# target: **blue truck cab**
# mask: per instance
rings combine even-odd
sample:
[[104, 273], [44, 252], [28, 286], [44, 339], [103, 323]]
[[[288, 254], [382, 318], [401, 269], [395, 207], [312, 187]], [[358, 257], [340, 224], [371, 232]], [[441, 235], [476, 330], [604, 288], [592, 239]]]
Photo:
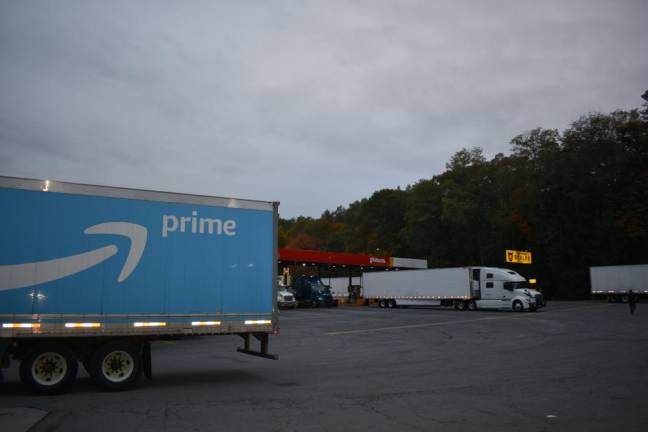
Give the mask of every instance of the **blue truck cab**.
[[334, 300], [331, 293], [330, 287], [324, 284], [320, 278], [316, 276], [308, 276], [304, 275], [293, 278], [292, 285], [293, 290], [300, 305], [306, 305], [314, 307], [325, 306], [337, 306], [337, 301]]

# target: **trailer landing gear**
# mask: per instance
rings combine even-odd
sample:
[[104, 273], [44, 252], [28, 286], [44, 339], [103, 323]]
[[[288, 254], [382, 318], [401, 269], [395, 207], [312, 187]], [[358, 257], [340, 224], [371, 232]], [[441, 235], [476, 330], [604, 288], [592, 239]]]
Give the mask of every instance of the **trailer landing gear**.
[[260, 351], [255, 351], [251, 350], [251, 344], [250, 333], [243, 333], [238, 335], [243, 338], [244, 342], [244, 348], [237, 348], [238, 352], [246, 354], [260, 357], [274, 360], [278, 360], [278, 356], [268, 352], [268, 346], [269, 346], [267, 333], [252, 333], [255, 339], [257, 339], [260, 343]]

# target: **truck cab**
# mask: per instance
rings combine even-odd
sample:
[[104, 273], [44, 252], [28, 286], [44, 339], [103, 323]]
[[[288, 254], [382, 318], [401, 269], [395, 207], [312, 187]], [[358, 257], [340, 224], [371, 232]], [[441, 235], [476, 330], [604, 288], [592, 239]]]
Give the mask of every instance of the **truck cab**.
[[525, 278], [513, 270], [508, 269], [481, 267], [483, 268], [472, 268], [472, 283], [473, 297], [477, 308], [492, 309], [511, 309], [517, 311], [530, 310], [532, 311], [544, 306], [544, 300], [542, 294], [532, 288]]
[[293, 287], [297, 300], [300, 305], [316, 307], [321, 306], [336, 306], [337, 302], [333, 298], [331, 292], [330, 287], [324, 284], [320, 278], [316, 276], [300, 276], [293, 278]]
[[280, 309], [291, 308], [297, 308], [298, 304], [295, 297], [295, 293], [284, 283], [284, 279], [282, 276], [278, 276], [277, 287], [277, 305]]

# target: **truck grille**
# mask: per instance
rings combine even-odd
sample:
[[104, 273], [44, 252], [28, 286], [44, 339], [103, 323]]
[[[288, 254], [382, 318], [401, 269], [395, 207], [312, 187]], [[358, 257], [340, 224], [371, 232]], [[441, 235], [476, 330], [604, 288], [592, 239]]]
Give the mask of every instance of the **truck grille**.
[[286, 296], [284, 296], [284, 301], [288, 301], [292, 302], [294, 298], [292, 297], [294, 296], [288, 295]]
[[535, 297], [536, 303], [536, 307], [543, 307], [544, 305], [544, 300], [542, 294], [536, 294]]

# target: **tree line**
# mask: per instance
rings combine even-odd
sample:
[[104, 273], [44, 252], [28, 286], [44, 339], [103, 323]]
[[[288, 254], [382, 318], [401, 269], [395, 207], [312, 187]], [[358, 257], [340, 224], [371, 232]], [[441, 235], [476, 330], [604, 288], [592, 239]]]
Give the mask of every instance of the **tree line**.
[[[488, 161], [481, 148], [462, 149], [450, 158], [443, 173], [402, 188], [379, 190], [369, 197], [324, 213], [318, 218], [302, 217], [279, 220], [279, 247], [424, 258], [430, 267], [444, 267], [478, 265], [512, 267], [528, 277], [537, 277], [539, 287], [549, 298], [576, 299], [589, 296], [589, 266], [648, 263], [648, 103], [642, 109], [586, 114], [563, 130], [536, 128], [512, 138], [510, 155], [498, 154]], [[533, 265], [512, 265], [504, 262], [505, 249], [532, 251]]]

